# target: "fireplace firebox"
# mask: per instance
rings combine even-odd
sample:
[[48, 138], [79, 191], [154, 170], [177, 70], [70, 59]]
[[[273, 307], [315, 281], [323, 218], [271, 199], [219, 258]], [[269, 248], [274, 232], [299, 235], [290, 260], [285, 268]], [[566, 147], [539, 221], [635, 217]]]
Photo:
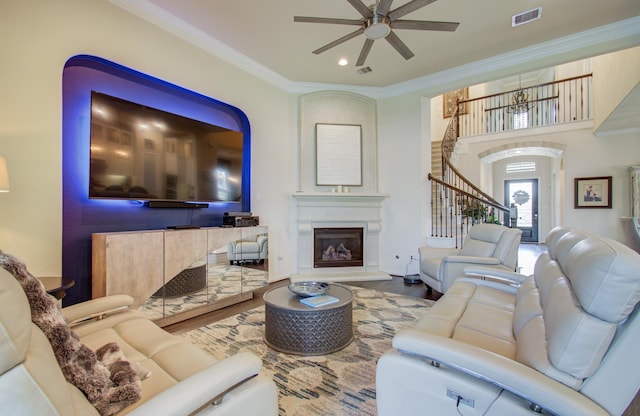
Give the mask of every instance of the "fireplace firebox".
[[331, 228], [314, 228], [314, 268], [335, 267], [359, 267], [363, 266], [363, 228], [354, 227], [350, 228], [333, 227]]

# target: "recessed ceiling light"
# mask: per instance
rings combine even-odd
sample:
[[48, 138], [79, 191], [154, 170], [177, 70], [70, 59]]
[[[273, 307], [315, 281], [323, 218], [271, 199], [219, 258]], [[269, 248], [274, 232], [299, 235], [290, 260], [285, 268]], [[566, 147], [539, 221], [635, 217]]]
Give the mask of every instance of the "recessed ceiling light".
[[344, 58], [341, 58], [338, 62], [339, 65], [342, 66], [346, 66], [348, 64], [348, 60]]

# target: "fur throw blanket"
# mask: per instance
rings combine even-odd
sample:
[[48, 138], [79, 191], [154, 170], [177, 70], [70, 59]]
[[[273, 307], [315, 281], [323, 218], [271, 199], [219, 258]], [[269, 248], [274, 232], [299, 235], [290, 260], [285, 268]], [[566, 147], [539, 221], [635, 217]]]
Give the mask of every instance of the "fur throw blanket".
[[15, 257], [0, 251], [0, 266], [13, 275], [21, 285], [29, 301], [32, 321], [44, 332], [52, 347], [59, 365], [67, 381], [81, 390], [101, 415], [113, 415], [141, 398], [141, 381], [133, 366], [127, 361], [116, 343], [110, 343], [100, 348], [95, 352], [80, 342], [79, 338], [70, 328], [60, 309], [60, 305], [54, 297], [47, 294], [41, 282], [29, 273], [25, 265]]

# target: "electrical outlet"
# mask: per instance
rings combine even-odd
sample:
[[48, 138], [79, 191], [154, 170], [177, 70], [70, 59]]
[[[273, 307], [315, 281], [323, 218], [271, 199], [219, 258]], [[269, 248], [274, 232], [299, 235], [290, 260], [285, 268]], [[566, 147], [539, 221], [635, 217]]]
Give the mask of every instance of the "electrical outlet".
[[459, 402], [472, 408], [473, 408], [475, 403], [474, 399], [466, 397], [461, 395], [455, 391], [449, 388], [447, 388], [447, 395], [450, 399], [451, 398], [457, 402], [460, 398]]

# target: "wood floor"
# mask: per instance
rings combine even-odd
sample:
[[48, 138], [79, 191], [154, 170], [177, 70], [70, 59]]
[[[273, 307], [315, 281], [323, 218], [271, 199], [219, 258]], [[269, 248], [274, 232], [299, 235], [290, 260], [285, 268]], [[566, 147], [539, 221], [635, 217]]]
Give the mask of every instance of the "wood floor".
[[[191, 330], [245, 311], [263, 305], [262, 296], [267, 289], [290, 284], [289, 278], [272, 283], [264, 288], [256, 290], [252, 299], [181, 322], [162, 327], [164, 329], [177, 335]], [[404, 277], [394, 275], [391, 280], [375, 281], [349, 282], [348, 285], [362, 287], [414, 297], [436, 300], [442, 295], [434, 291], [428, 294], [426, 285], [421, 282], [412, 284], [405, 283]], [[518, 263], [522, 269], [521, 273], [527, 275], [533, 273], [533, 266], [539, 254], [546, 250], [545, 245], [529, 244], [520, 244]]]

